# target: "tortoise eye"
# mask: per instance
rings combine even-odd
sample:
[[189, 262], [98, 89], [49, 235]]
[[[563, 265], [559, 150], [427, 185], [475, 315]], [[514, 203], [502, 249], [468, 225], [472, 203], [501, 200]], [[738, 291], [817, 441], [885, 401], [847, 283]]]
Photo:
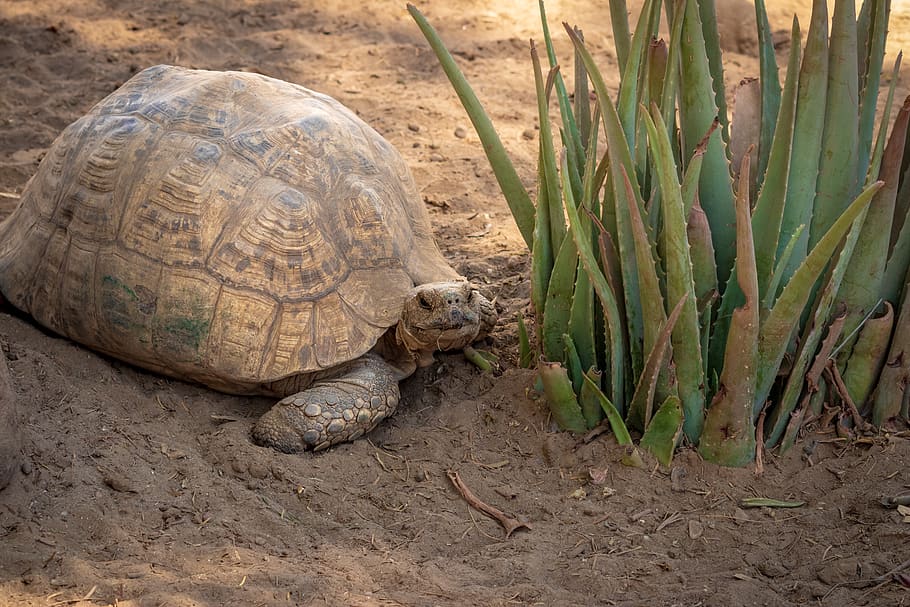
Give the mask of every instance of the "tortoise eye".
[[421, 308], [428, 309], [428, 311], [432, 307], [430, 303], [423, 294], [419, 294], [418, 297], [418, 304], [419, 304]]

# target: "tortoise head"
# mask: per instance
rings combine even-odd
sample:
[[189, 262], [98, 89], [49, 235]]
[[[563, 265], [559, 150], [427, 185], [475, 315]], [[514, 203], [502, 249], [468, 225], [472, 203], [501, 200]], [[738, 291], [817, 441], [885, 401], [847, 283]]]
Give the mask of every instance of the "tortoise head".
[[495, 312], [492, 303], [484, 297], [467, 281], [425, 283], [412, 289], [405, 302], [396, 332], [400, 342], [414, 353], [428, 354], [436, 350], [450, 350], [463, 348], [488, 331], [495, 322]]

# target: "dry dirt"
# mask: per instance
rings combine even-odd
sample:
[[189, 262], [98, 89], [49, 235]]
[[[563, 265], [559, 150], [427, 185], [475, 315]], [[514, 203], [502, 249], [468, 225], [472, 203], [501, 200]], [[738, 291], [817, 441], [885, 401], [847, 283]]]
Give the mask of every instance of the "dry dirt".
[[[214, 606], [219, 605], [630, 605], [679, 606], [910, 605], [910, 592], [886, 574], [910, 558], [910, 525], [878, 501], [909, 488], [910, 440], [895, 436], [850, 446], [827, 435], [810, 437], [785, 457], [769, 457], [763, 474], [708, 466], [689, 450], [678, 455], [671, 470], [622, 466], [623, 453], [608, 436], [584, 444], [551, 428], [541, 402], [533, 398], [533, 373], [516, 368], [516, 314], [529, 315], [526, 253], [466, 117], [400, 0], [374, 2], [242, 0], [195, 2], [124, 0], [4, 0], [0, 7], [0, 211], [6, 215], [56, 133], [141, 68], [164, 62], [200, 68], [254, 70], [329, 93], [351, 107], [401, 149], [410, 164], [431, 212], [440, 245], [457, 269], [497, 297], [503, 316], [488, 348], [501, 355], [506, 370], [498, 377], [483, 376], [457, 355], [448, 355], [404, 384], [404, 400], [395, 416], [364, 439], [314, 455], [283, 455], [253, 446], [247, 436], [252, 421], [270, 406], [269, 400], [232, 397], [139, 371], [45, 332], [8, 308], [0, 312], [0, 338], [20, 406], [23, 465], [0, 498], [0, 605]], [[489, 109], [524, 179], [532, 186], [536, 154], [534, 103], [526, 40], [538, 34], [536, 3], [423, 0], [421, 6], [443, 34]], [[614, 87], [616, 75], [606, 4], [553, 0], [548, 7], [562, 57], [569, 53], [557, 26], [564, 18], [581, 25]], [[730, 83], [757, 72], [747, 1], [720, 0]], [[469, 508], [446, 475], [455, 470], [477, 496], [529, 524], [506, 539], [496, 522]], [[808, 23], [808, 1], [774, 1], [774, 29], [785, 33], [794, 10]], [[739, 509], [738, 500], [751, 495], [806, 501], [791, 510]], [[892, 37], [910, 41], [906, 13], [894, 19]]]

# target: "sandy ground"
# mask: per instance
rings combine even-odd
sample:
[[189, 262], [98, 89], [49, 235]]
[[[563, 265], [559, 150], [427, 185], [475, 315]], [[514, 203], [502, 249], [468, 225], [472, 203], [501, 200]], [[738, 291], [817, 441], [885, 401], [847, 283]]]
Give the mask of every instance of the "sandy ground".
[[[910, 592], [895, 581], [873, 581], [910, 558], [910, 525], [878, 501], [909, 488], [910, 441], [897, 435], [848, 446], [827, 435], [811, 437], [784, 457], [770, 456], [763, 475], [705, 465], [691, 452], [680, 453], [671, 470], [622, 466], [622, 451], [606, 436], [586, 444], [551, 428], [542, 403], [532, 397], [533, 374], [516, 368], [516, 315], [529, 316], [526, 253], [465, 115], [401, 2], [211, 0], [207, 2], [116, 0], [5, 0], [0, 8], [0, 216], [6, 215], [57, 133], [140, 69], [157, 63], [258, 71], [331, 94], [359, 113], [404, 152], [431, 213], [439, 243], [455, 267], [498, 299], [502, 317], [489, 347], [503, 358], [505, 370], [499, 377], [484, 376], [457, 355], [446, 355], [403, 385], [404, 399], [396, 415], [364, 439], [314, 455], [281, 455], [252, 445], [247, 435], [253, 420], [270, 406], [269, 400], [233, 397], [146, 373], [49, 334], [8, 308], [0, 310], [0, 339], [20, 408], [23, 463], [0, 499], [0, 606], [89, 605], [153, 606], [280, 605], [625, 605], [684, 606], [910, 605]], [[533, 185], [536, 155], [535, 110], [526, 40], [538, 34], [536, 3], [422, 0], [419, 4], [440, 30], [484, 100], [525, 181]], [[561, 19], [580, 24], [614, 87], [616, 74], [606, 2], [553, 1], [548, 4], [554, 33]], [[757, 72], [748, 1], [720, 0], [730, 83]], [[506, 539], [497, 523], [469, 508], [448, 479], [454, 470], [479, 497], [531, 525]], [[808, 1], [774, 0], [774, 31], [786, 32], [794, 10], [808, 24]], [[804, 500], [803, 508], [741, 510], [738, 500], [751, 496]], [[892, 40], [910, 42], [906, 3], [896, 1]], [[566, 39], [558, 35], [558, 50], [568, 58]]]

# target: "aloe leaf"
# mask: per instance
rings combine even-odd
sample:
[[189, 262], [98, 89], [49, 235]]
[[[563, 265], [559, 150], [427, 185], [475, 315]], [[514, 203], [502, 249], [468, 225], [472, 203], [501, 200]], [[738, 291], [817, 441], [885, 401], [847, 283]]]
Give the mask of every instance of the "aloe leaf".
[[[772, 408], [770, 422], [773, 426], [766, 444], [770, 447], [784, 429], [784, 416], [789, 414], [794, 410], [805, 380], [824, 389], [824, 382], [819, 384], [818, 376], [813, 377], [813, 368], [806, 372], [820, 343], [833, 306], [861, 231], [861, 224], [857, 221], [850, 229], [833, 265], [826, 278], [823, 286], [815, 298], [810, 320], [806, 325], [800, 340], [796, 356], [789, 373], [784, 391], [780, 398], [777, 407]], [[838, 333], [843, 329], [843, 325], [846, 320], [846, 310], [831, 323], [832, 327], [839, 325]], [[791, 444], [796, 435], [790, 434], [783, 439], [782, 449]], [[813, 395], [813, 403], [818, 402], [818, 393]], [[798, 429], [788, 426], [787, 430], [794, 432]], [[820, 375], [823, 369], [819, 368], [816, 373]], [[823, 342], [821, 352], [827, 346]], [[789, 284], [794, 282], [792, 278]]]
[[685, 5], [687, 0], [667, 0], [667, 9], [674, 8], [671, 12], [670, 41], [660, 100], [660, 106], [665, 124], [669, 127], [675, 124], [676, 107], [675, 100], [677, 95], [680, 72], [679, 65], [682, 42], [682, 31], [685, 14]]
[[[644, 351], [648, 353], [654, 346], [661, 327], [665, 322], [667, 317], [658, 277], [655, 266], [655, 260], [651, 242], [637, 205], [633, 203], [628, 206], [637, 264], [639, 286], [641, 294], [641, 306], [644, 329]], [[627, 200], [635, 200], [631, 183], [627, 174], [622, 170], [622, 176]]]
[[587, 425], [578, 402], [570, 380], [566, 370], [560, 363], [543, 361], [539, 362], [538, 371], [543, 384], [545, 395], [553, 418], [561, 429], [579, 433], [587, 431]]
[[843, 380], [849, 394], [857, 406], [861, 406], [871, 394], [885, 361], [894, 321], [893, 309], [890, 303], [884, 301], [885, 311], [881, 316], [871, 318], [863, 325], [852, 351], [843, 376]]
[[[610, 99], [604, 80], [593, 58], [573, 30], [565, 25], [568, 34], [583, 60], [596, 92], [607, 139], [616, 225], [615, 235], [620, 257], [625, 305], [626, 328], [629, 334], [629, 349], [634, 377], [638, 377], [642, 364], [642, 347], [643, 323], [639, 302], [640, 298], [633, 237], [630, 225], [629, 204], [636, 204], [643, 210], [629, 146], [626, 140], [618, 114]], [[628, 176], [633, 186], [634, 201], [628, 201], [622, 178], [623, 169]]]
[[578, 256], [574, 238], [565, 238], [556, 257], [549, 281], [542, 320], [541, 337], [542, 352], [547, 360], [563, 360], [562, 356], [564, 348], [563, 334], [568, 332]]
[[688, 438], [695, 444], [701, 432], [705, 405], [703, 368], [698, 314], [694, 280], [687, 236], [687, 225], [680, 187], [675, 168], [670, 142], [658, 108], [654, 105], [650, 117], [646, 111], [642, 114], [649, 136], [650, 147], [654, 158], [663, 200], [662, 204], [666, 258], [665, 262], [667, 278], [667, 300], [673, 301], [685, 300], [681, 318], [672, 335], [672, 344], [677, 371], [678, 392], [685, 414], [684, 430]]
[[[710, 228], [706, 215], [698, 200], [698, 183], [708, 140], [719, 122], [715, 120], [711, 129], [696, 149], [689, 163], [682, 181], [681, 192], [684, 208], [684, 214], [687, 219], [686, 235], [689, 243], [695, 294], [697, 302], [701, 302], [710, 294], [718, 292], [717, 270]], [[707, 343], [708, 332], [703, 331], [702, 344]], [[702, 347], [702, 356], [706, 361], [707, 347]]]
[[831, 258], [844, 236], [857, 218], [866, 208], [883, 183], [878, 181], [866, 188], [842, 213], [818, 242], [797, 270], [762, 323], [759, 345], [759, 360], [754, 411], [756, 415], [767, 398], [792, 334], [799, 320], [800, 313], [806, 305], [814, 284]]
[[582, 383], [582, 377], [584, 373], [575, 345], [571, 338], [568, 334], [563, 334], [565, 366], [574, 391], [576, 395], [580, 394]]
[[[587, 73], [583, 62], [575, 50], [575, 59], [574, 63], [575, 73], [574, 84], [575, 82], [574, 105], [575, 121], [579, 132], [579, 136], [583, 149], [587, 150], [589, 145], [592, 122]], [[584, 40], [582, 31], [576, 27], [574, 29], [580, 39]]]
[[705, 47], [715, 98], [715, 104], [718, 109], [718, 116], [721, 122], [723, 141], [729, 142], [729, 126], [727, 122], [727, 111], [724, 86], [723, 65], [718, 26], [716, 16], [715, 0], [697, 0]]
[[788, 501], [759, 497], [757, 497], [740, 499], [739, 505], [743, 508], [754, 508], [758, 507], [767, 508], [796, 508], [804, 506], [807, 503], [803, 501]]
[[[906, 106], [899, 112], [890, 138], [882, 153], [880, 144], [872, 160], [871, 177], [877, 176], [885, 184], [875, 197], [866, 214], [857, 243], [852, 255], [837, 298], [846, 305], [848, 316], [845, 328], [846, 333], [853, 332], [884, 296], [888, 296], [889, 301], [895, 301], [894, 285], [889, 285], [886, 294], [883, 290], [891, 229], [910, 114], [910, 107]], [[882, 129], [886, 128], [894, 90], [892, 86], [883, 114]], [[879, 145], [884, 139], [884, 132], [879, 137]]]
[[670, 342], [670, 338], [685, 303], [685, 299], [680, 299], [669, 316], [659, 328], [659, 333], [653, 346], [650, 350], [630, 405], [626, 423], [640, 429], [646, 429], [651, 421], [652, 408], [658, 385], [658, 380]]
[[708, 461], [728, 466], [744, 466], [754, 459], [756, 443], [751, 403], [755, 400], [758, 364], [759, 316], [758, 282], [749, 206], [749, 159], [747, 155], [742, 162], [740, 172], [740, 184], [736, 202], [737, 222], [736, 278], [745, 299], [744, 304], [733, 311], [725, 351], [724, 362], [717, 390], [708, 409], [698, 448], [700, 454]]
[[[810, 226], [815, 198], [827, 97], [828, 59], [828, 16], [826, 0], [813, 0], [812, 14], [799, 77], [799, 86], [786, 201], [778, 246], [778, 258], [781, 258], [782, 249], [791, 239], [800, 226]], [[780, 285], [786, 285], [793, 273], [808, 253], [809, 229], [804, 229], [797, 241], [781, 276]]]
[[872, 404], [872, 423], [880, 427], [890, 420], [901, 416], [907, 419], [906, 406], [910, 381], [910, 289], [905, 289], [895, 329], [885, 363], [874, 392]]
[[[775, 118], [777, 127], [774, 131], [769, 154], [763, 166], [759, 161], [759, 171], [766, 170], [752, 217], [752, 228], [754, 237], [761, 245], [755, 252], [760, 301], [768, 289], [774, 267], [786, 197], [791, 146], [796, 108], [796, 97], [800, 59], [800, 30], [798, 20], [794, 17], [791, 32], [791, 51], [789, 57], [786, 82], [782, 98], [778, 98]], [[767, 88], [763, 92], [763, 135], [764, 139], [765, 113], [764, 96], [767, 92]], [[760, 4], [765, 11], [760, 0], [755, 3], [757, 12]], [[775, 80], [777, 72], [775, 64], [774, 74]]]
[[529, 368], [533, 365], [534, 359], [534, 353], [530, 345], [529, 335], [522, 316], [520, 313], [517, 318], [519, 345], [519, 368]]
[[[818, 342], [814, 340], [812, 344], [804, 344], [800, 350], [789, 375], [782, 395], [777, 406], [772, 408], [767, 426], [771, 430], [766, 434], [765, 444], [766, 448], [772, 448], [784, 433], [784, 438], [781, 442], [781, 453], [785, 452], [792, 444], [802, 423], [810, 396], [818, 390], [822, 373], [842, 333], [846, 314], [842, 313], [833, 319], [827, 328], [827, 334], [822, 341], [811, 367], [809, 365], [812, 354]], [[803, 398], [798, 411], [794, 412], [797, 401], [803, 392], [804, 384], [806, 393]], [[821, 334], [821, 326], [811, 332], [810, 336]]]
[[886, 4], [890, 5], [890, 0], [867, 0], [862, 8], [869, 6], [871, 10], [868, 35], [858, 37], [858, 65], [860, 82], [857, 181], [861, 182], [865, 177], [869, 164], [871, 145], [875, 128], [876, 110], [887, 35], [888, 17]]
[[592, 243], [579, 216], [576, 206], [571, 198], [571, 188], [563, 188], [567, 197], [566, 210], [571, 228], [570, 232], [576, 244], [581, 262], [591, 281], [605, 314], [608, 331], [610, 358], [611, 393], [615, 402], [622, 402], [624, 391], [624, 364], [626, 351], [623, 335], [624, 330], [616, 296], [614, 291], [597, 262]]
[[[604, 416], [604, 412], [597, 394], [599, 391], [602, 395], [601, 386], [602, 373], [592, 367], [585, 375], [591, 381], [583, 381], [580, 391], [579, 398], [579, 402], [581, 409], [583, 415], [589, 428], [595, 427]], [[597, 392], [591, 388], [597, 388]]]
[[572, 297], [568, 329], [575, 345], [583, 368], [589, 368], [597, 365], [596, 348], [596, 333], [594, 315], [594, 293], [589, 277], [582, 267], [576, 273], [575, 284]]
[[625, 0], [609, 0], [609, 4], [614, 43], [616, 55], [621, 77], [623, 76], [623, 71], [627, 63], [630, 51], [631, 38], [629, 29], [628, 12]]
[[[691, 158], [695, 148], [705, 132], [709, 129], [718, 113], [712, 74], [709, 64], [699, 10], [698, 2], [690, 1], [686, 3], [682, 37], [687, 42], [681, 47], [682, 54], [679, 64], [681, 71], [679, 91], [680, 113], [680, 124], [683, 143], [682, 158]], [[718, 277], [721, 284], [725, 284], [732, 268], [735, 248], [733, 227], [735, 223], [735, 205], [728, 163], [721, 134], [716, 131], [709, 140], [700, 177], [699, 199], [708, 218], [717, 258]]]
[[596, 397], [600, 404], [615, 436], [619, 444], [629, 446], [633, 445], [631, 437], [625, 425], [619, 412], [611, 401], [603, 393], [597, 386], [594, 380], [587, 373], [584, 377], [585, 383]]
[[[903, 280], [910, 262], [910, 228], [905, 229], [908, 223], [902, 221], [903, 225], [896, 242], [890, 253], [881, 284], [880, 294], [882, 298], [894, 304], [898, 303], [903, 285]], [[894, 184], [900, 180], [900, 166], [897, 167], [898, 175], [893, 174], [895, 160], [891, 155], [891, 141], [896, 141], [898, 137], [904, 139], [905, 149], [899, 165], [906, 160], [906, 149], [908, 141], [907, 132], [910, 121], [910, 96], [908, 96], [899, 112], [892, 129], [891, 140], [886, 150], [883, 162], [881, 178], [886, 181], [886, 188], [893, 189]], [[892, 226], [891, 233], [894, 234], [894, 224], [898, 221], [901, 210], [896, 203], [899, 195], [910, 192], [910, 182], [904, 180], [900, 190], [895, 190], [892, 211]]]
[[715, 119], [708, 131], [696, 147], [685, 171], [681, 186], [681, 194], [684, 206], [684, 213], [687, 217], [698, 199], [698, 189], [704, 157], [709, 142], [713, 134], [719, 125], [719, 120]]
[[857, 171], [858, 161], [858, 114], [859, 110], [855, 13], [855, 6], [852, 0], [840, 0], [836, 3], [832, 20], [829, 53], [829, 67], [827, 89], [827, 102], [817, 185], [817, 194], [810, 227], [809, 247], [814, 247], [844, 210], [846, 203], [854, 198], [858, 189]]
[[550, 200], [546, 183], [547, 177], [544, 171], [544, 164], [542, 160], [542, 148], [539, 152], [538, 175], [539, 187], [533, 235], [534, 246], [531, 251], [531, 299], [536, 315], [538, 335], [538, 343], [542, 345], [542, 322], [546, 304], [546, 296], [549, 286], [549, 282], [554, 262], [554, 253], [551, 238], [549, 205], [554, 204], [559, 204], [559, 199]]
[[632, 41], [626, 66], [622, 73], [617, 105], [617, 110], [629, 150], [636, 150], [636, 129], [638, 108], [641, 96], [641, 89], [645, 84], [644, 79], [646, 62], [653, 24], [659, 16], [660, 0], [645, 0], [639, 15], [637, 25], [633, 33]]
[[552, 132], [549, 120], [549, 84], [557, 73], [552, 71], [545, 84], [543, 77], [541, 66], [535, 45], [532, 40], [530, 47], [530, 51], [537, 93], [538, 115], [538, 120], [540, 128], [539, 141], [542, 174], [545, 178], [540, 186], [546, 189], [547, 198], [549, 202], [548, 208], [550, 215], [549, 227], [550, 231], [551, 245], [555, 251], [559, 251], [565, 236], [566, 226], [561, 204], [556, 202], [561, 200], [559, 189], [559, 179], [555, 152], [553, 147]]
[[678, 397], [671, 395], [666, 398], [656, 413], [640, 441], [641, 447], [650, 452], [663, 466], [669, 466], [672, 460], [673, 453], [682, 433], [683, 413], [681, 403]]
[[[755, 8], [758, 33], [760, 78], [762, 91], [761, 96], [761, 124], [760, 141], [758, 149], [758, 173], [755, 177], [755, 183], [760, 187], [764, 180], [764, 176], [768, 165], [772, 144], [772, 139], [775, 134], [781, 100], [781, 90], [772, 35], [765, 7], [764, 0], [755, 0]], [[791, 37], [791, 61], [793, 49], [799, 50], [800, 44], [800, 37]], [[759, 273], [759, 283], [761, 288], [761, 273]]]
[[437, 33], [417, 8], [408, 3], [407, 9], [432, 48], [457, 94], [483, 144], [484, 150], [515, 221], [528, 247], [532, 249], [535, 214], [534, 206], [492, 124], [481, 103]]
[[763, 308], [768, 309], [772, 307], [787, 265], [799, 240], [806, 231], [806, 226], [801, 226], [793, 234], [778, 258], [776, 267], [764, 295], [764, 299], [762, 304]]
[[[554, 83], [562, 124], [562, 134], [564, 147], [569, 158], [570, 176], [576, 197], [581, 197], [581, 176], [580, 172], [584, 164], [584, 150], [570, 100], [561, 73], [557, 70], [554, 74]], [[539, 9], [544, 40], [550, 69], [555, 71], [558, 67], [558, 63], [550, 34], [543, 0], [539, 0]]]

